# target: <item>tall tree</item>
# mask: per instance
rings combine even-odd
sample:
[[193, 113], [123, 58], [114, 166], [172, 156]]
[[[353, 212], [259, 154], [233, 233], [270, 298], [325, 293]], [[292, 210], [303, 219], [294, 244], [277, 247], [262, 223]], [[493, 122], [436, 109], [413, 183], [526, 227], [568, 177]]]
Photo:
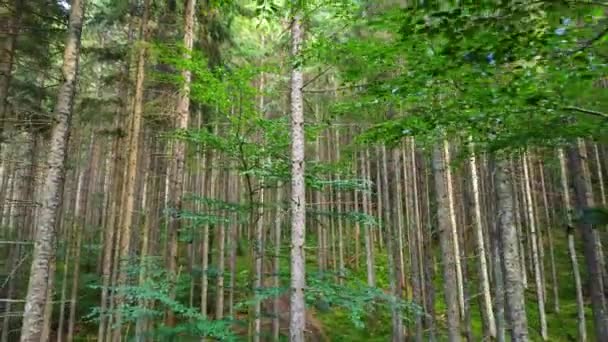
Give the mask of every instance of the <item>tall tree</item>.
[[[595, 234], [591, 225], [584, 222], [578, 222], [575, 226], [581, 231], [583, 240], [583, 251], [587, 268], [591, 299], [591, 303], [593, 314], [595, 335], [598, 341], [604, 340], [608, 339], [608, 318], [606, 315], [605, 300], [602, 282], [600, 266], [596, 239], [597, 235]], [[586, 183], [579, 149], [575, 145], [567, 147], [567, 163], [568, 167], [571, 172], [572, 184], [574, 191], [574, 202], [576, 211], [580, 213], [588, 208], [588, 192]]]
[[496, 185], [497, 207], [497, 220], [498, 224], [497, 229], [499, 231], [502, 249], [502, 267], [504, 270], [504, 283], [505, 295], [507, 302], [507, 316], [509, 320], [511, 328], [511, 337], [513, 341], [528, 341], [529, 337], [524, 298], [524, 287], [522, 277], [522, 273], [517, 240], [518, 239], [513, 216], [514, 209], [513, 190], [511, 182], [512, 171], [511, 166], [509, 161], [504, 159], [498, 159], [495, 164], [494, 175], [494, 181]]
[[[133, 221], [133, 213], [135, 206], [137, 169], [140, 143], [140, 135], [143, 118], [145, 69], [148, 52], [147, 41], [149, 32], [148, 23], [150, 12], [150, 0], [144, 0], [142, 16], [139, 29], [139, 37], [141, 44], [137, 52], [137, 66], [133, 105], [129, 125], [127, 155], [124, 173], [124, 183], [122, 191], [122, 207], [119, 222], [119, 233], [116, 239], [120, 242], [116, 251], [113, 266], [119, 272], [114, 272], [118, 286], [127, 286], [127, 279], [128, 257], [130, 253]], [[121, 310], [118, 309], [115, 320], [115, 328], [113, 334], [113, 340], [121, 341], [122, 319]], [[124, 304], [125, 297], [122, 289], [116, 297], [115, 305], [119, 308]]]
[[290, 95], [291, 105], [291, 216], [291, 282], [290, 289], [291, 293], [290, 302], [290, 342], [304, 342], [304, 331], [306, 324], [304, 292], [305, 284], [305, 259], [304, 252], [306, 216], [306, 206], [304, 175], [305, 165], [304, 157], [305, 153], [304, 119], [303, 102], [303, 78], [301, 52], [301, 47], [303, 39], [302, 12], [300, 1], [292, 1], [291, 36], [291, 54], [292, 58], [291, 77], [291, 91]]
[[[168, 206], [171, 210], [172, 214], [168, 223], [169, 241], [169, 248], [168, 267], [171, 274], [173, 283], [177, 282], [178, 246], [178, 233], [180, 226], [180, 221], [179, 214], [182, 208], [182, 198], [184, 186], [183, 182], [184, 176], [184, 169], [186, 153], [186, 146], [184, 140], [176, 140], [174, 144], [173, 156], [171, 168], [171, 177], [169, 185], [169, 197]], [[175, 122], [176, 130], [187, 130], [190, 116], [189, 108], [190, 103], [191, 72], [187, 66], [182, 72], [183, 84], [177, 102], [177, 108]], [[185, 0], [184, 6], [185, 10], [184, 19], [184, 36], [183, 41], [185, 49], [184, 58], [190, 61], [192, 52], [194, 32], [196, 0]], [[167, 320], [168, 326], [173, 326], [175, 322], [174, 312], [169, 311]], [[175, 286], [173, 285], [170, 296], [175, 299]]]
[[444, 291], [445, 300], [447, 307], [448, 331], [448, 337], [449, 341], [460, 341], [461, 335], [459, 300], [459, 294], [457, 277], [456, 260], [459, 256], [454, 253], [454, 245], [458, 241], [454, 241], [452, 231], [456, 228], [452, 226], [451, 213], [450, 188], [447, 183], [449, 180], [446, 174], [449, 166], [445, 157], [443, 141], [435, 146], [433, 150], [432, 161], [437, 207], [437, 216], [442, 259], [443, 263]]
[[53, 113], [55, 122], [51, 135], [50, 150], [47, 159], [47, 174], [43, 186], [42, 207], [40, 211], [39, 224], [36, 231], [35, 242], [21, 333], [21, 342], [32, 342], [40, 340], [43, 328], [45, 303], [53, 299], [47, 298], [49, 276], [53, 269], [49, 266], [55, 255], [55, 250], [57, 209], [59, 204], [62, 191], [66, 154], [70, 133], [73, 105], [78, 77], [78, 67], [80, 55], [81, 37], [86, 0], [72, 0], [71, 5], [66, 44], [64, 50], [62, 72], [63, 82], [60, 88]]

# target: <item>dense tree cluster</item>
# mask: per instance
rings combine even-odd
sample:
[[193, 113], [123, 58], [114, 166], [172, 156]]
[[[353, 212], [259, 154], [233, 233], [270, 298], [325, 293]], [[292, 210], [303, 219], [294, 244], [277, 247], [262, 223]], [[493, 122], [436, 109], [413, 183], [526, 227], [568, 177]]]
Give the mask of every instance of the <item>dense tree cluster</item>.
[[246, 0], [0, 0], [0, 342], [19, 341], [281, 341], [571, 341], [608, 341], [608, 268], [603, 246], [607, 243], [608, 101], [608, 2], [573, 0], [464, 1]]

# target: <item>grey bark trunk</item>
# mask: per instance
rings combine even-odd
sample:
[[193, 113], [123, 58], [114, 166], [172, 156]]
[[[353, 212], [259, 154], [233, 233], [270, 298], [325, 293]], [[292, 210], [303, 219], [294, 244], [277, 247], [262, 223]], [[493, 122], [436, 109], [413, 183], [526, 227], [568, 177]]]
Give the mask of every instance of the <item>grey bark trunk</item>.
[[437, 213], [439, 236], [443, 266], [443, 274], [444, 294], [447, 310], [448, 339], [452, 342], [461, 340], [461, 335], [458, 282], [457, 279], [456, 260], [457, 256], [454, 253], [453, 229], [450, 217], [450, 201], [449, 189], [447, 185], [446, 169], [447, 167], [443, 151], [442, 145], [437, 145], [433, 150], [432, 162], [437, 206]]
[[[580, 222], [575, 226], [582, 233], [583, 241], [583, 248], [589, 283], [590, 287], [591, 303], [593, 313], [595, 336], [598, 341], [603, 341], [608, 340], [608, 322], [605, 309], [605, 300], [602, 283], [599, 259], [596, 241], [596, 236], [591, 225]], [[568, 168], [571, 172], [572, 183], [574, 190], [574, 200], [576, 212], [580, 212], [588, 207], [588, 192], [583, 170], [580, 153], [579, 149], [575, 146], [569, 146], [567, 150]]]
[[483, 231], [480, 201], [479, 181], [475, 151], [472, 142], [470, 148], [471, 155], [469, 159], [469, 164], [471, 176], [473, 208], [474, 213], [473, 218], [473, 224], [475, 233], [477, 248], [477, 255], [479, 259], [479, 273], [481, 285], [482, 297], [482, 316], [487, 334], [491, 338], [496, 338], [496, 328], [492, 305], [492, 301], [490, 287], [489, 275], [486, 257], [486, 250]]
[[[306, 325], [304, 296], [305, 284], [305, 258], [304, 254], [305, 232], [305, 205], [304, 160], [305, 146], [303, 100], [302, 90], [303, 84], [303, 75], [300, 61], [295, 61], [291, 74], [291, 137], [292, 141], [291, 164], [292, 185], [291, 189], [291, 271], [290, 322], [290, 342], [304, 342], [304, 330]], [[291, 27], [292, 43], [292, 57], [299, 60], [301, 46], [303, 38], [302, 17], [300, 10], [295, 8]], [[299, 5], [294, 1], [294, 7]]]
[[524, 289], [522, 275], [521, 265], [519, 256], [517, 231], [513, 219], [513, 202], [513, 189], [511, 183], [511, 166], [508, 161], [500, 159], [496, 161], [496, 167], [494, 171], [494, 180], [496, 188], [497, 202], [497, 218], [498, 224], [497, 228], [499, 232], [501, 240], [501, 244], [503, 252], [502, 259], [504, 274], [504, 289], [507, 302], [507, 316], [510, 322], [511, 330], [511, 339], [514, 341], [528, 341], [528, 329], [524, 299]]
[[575, 244], [573, 227], [571, 225], [571, 213], [572, 207], [568, 182], [567, 167], [563, 149], [559, 148], [558, 151], [558, 157], [560, 164], [560, 177], [562, 189], [562, 196], [564, 208], [566, 212], [567, 222], [567, 231], [568, 249], [575, 285], [577, 307], [578, 329], [578, 340], [583, 342], [587, 340], [586, 321], [585, 317], [584, 300], [582, 289], [582, 285], [578, 261]]

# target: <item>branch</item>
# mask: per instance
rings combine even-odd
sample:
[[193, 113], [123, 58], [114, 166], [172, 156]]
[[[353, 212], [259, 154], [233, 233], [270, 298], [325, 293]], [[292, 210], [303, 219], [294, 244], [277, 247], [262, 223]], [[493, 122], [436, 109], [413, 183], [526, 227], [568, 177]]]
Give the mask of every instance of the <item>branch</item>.
[[370, 83], [366, 83], [368, 84], [361, 84], [355, 85], [345, 86], [329, 89], [319, 89], [303, 90], [303, 92], [308, 93], [321, 93], [334, 92], [342, 90], [351, 89], [361, 87], [366, 87], [370, 85]]
[[603, 29], [596, 35], [592, 38], [584, 43], [579, 48], [574, 50], [571, 54], [573, 54], [584, 50], [590, 47], [596, 42], [602, 38], [607, 34], [608, 34], [608, 26]]
[[570, 106], [563, 109], [567, 110], [574, 111], [591, 115], [603, 118], [608, 120], [608, 113], [601, 112], [589, 109], [582, 108], [578, 107]]
[[301, 89], [303, 89], [323, 75], [330, 70], [333, 66], [330, 66], [312, 78], [307, 82], [303, 85]]

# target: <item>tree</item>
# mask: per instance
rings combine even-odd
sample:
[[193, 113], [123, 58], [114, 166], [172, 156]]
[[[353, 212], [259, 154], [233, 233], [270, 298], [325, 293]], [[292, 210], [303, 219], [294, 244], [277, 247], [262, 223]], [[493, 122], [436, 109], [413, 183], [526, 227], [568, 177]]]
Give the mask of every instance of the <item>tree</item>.
[[517, 233], [513, 219], [513, 193], [511, 182], [512, 171], [509, 162], [502, 159], [497, 159], [494, 171], [494, 181], [496, 185], [498, 230], [500, 235], [500, 240], [502, 248], [502, 258], [504, 273], [504, 287], [506, 294], [506, 298], [507, 316], [510, 322], [511, 330], [511, 337], [513, 341], [527, 341], [529, 337], [524, 298], [524, 289], [521, 273], [522, 275], [517, 239]]
[[[173, 278], [172, 281], [176, 283], [178, 258], [178, 236], [180, 224], [179, 214], [182, 208], [182, 204], [184, 171], [186, 148], [184, 141], [177, 140], [174, 145], [171, 177], [169, 191], [169, 201], [168, 205], [174, 213], [170, 216], [169, 225], [170, 244], [169, 261], [169, 269], [172, 273]], [[177, 114], [175, 120], [175, 126], [177, 130], [184, 130], [188, 129], [190, 114], [189, 109], [190, 101], [191, 71], [187, 68], [182, 71], [183, 85], [177, 101]], [[184, 6], [185, 10], [184, 21], [184, 42], [185, 54], [184, 58], [188, 61], [191, 57], [194, 39], [195, 14], [196, 0], [186, 0]], [[169, 311], [167, 321], [169, 326], [175, 326], [175, 318], [173, 313]], [[175, 297], [175, 292], [172, 292], [172, 297]]]
[[290, 95], [291, 105], [291, 141], [292, 145], [291, 158], [291, 282], [290, 289], [291, 293], [290, 302], [290, 341], [297, 342], [303, 342], [306, 322], [305, 314], [306, 310], [304, 301], [305, 279], [305, 264], [304, 247], [305, 239], [306, 211], [305, 207], [306, 203], [304, 177], [305, 166], [304, 155], [305, 146], [304, 127], [303, 98], [302, 91], [303, 85], [302, 62], [300, 52], [303, 39], [302, 18], [302, 10], [298, 7], [300, 2], [294, 2], [292, 6], [291, 39], [291, 54], [293, 59], [291, 68], [291, 91]]
[[66, 150], [68, 144], [71, 126], [73, 104], [78, 78], [78, 64], [80, 56], [81, 36], [86, 0], [73, 0], [71, 5], [67, 39], [64, 51], [62, 72], [63, 76], [63, 82], [57, 96], [57, 101], [53, 113], [56, 122], [51, 134], [50, 152], [47, 159], [48, 170], [43, 187], [43, 203], [40, 213], [39, 224], [36, 232], [34, 250], [26, 300], [21, 338], [22, 342], [37, 341], [41, 338], [44, 321], [44, 310], [46, 302], [53, 299], [47, 298], [48, 288], [48, 280], [51, 272], [50, 263], [54, 257], [56, 238], [55, 226], [57, 217], [57, 209], [59, 204], [64, 175]]

